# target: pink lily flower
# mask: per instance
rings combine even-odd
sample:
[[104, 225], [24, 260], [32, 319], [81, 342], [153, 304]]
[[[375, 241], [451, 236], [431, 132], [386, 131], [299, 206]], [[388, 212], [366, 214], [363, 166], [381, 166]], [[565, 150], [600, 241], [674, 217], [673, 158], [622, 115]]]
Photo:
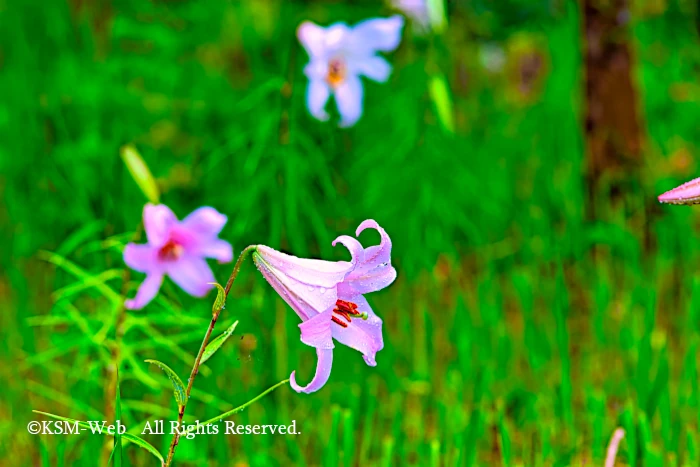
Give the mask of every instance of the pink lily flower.
[[211, 207], [203, 207], [194, 211], [180, 222], [173, 212], [164, 205], [154, 205], [149, 203], [143, 208], [143, 220], [148, 243], [144, 244], [129, 243], [124, 250], [123, 257], [126, 264], [132, 269], [146, 274], [146, 278], [140, 286], [134, 299], [125, 301], [126, 309], [141, 309], [153, 299], [160, 289], [164, 276], [167, 275], [188, 294], [198, 297], [203, 297], [213, 288], [214, 276], [205, 258], [213, 258], [222, 263], [230, 262], [234, 256], [231, 244], [217, 237], [227, 221], [227, 217]]
[[325, 28], [308, 21], [301, 24], [298, 29], [297, 36], [310, 57], [310, 62], [304, 67], [304, 73], [309, 79], [307, 94], [307, 106], [312, 116], [322, 121], [328, 120], [329, 116], [325, 110], [328, 99], [333, 93], [341, 118], [340, 127], [348, 127], [354, 125], [362, 115], [363, 99], [363, 87], [360, 79], [361, 75], [378, 82], [387, 82], [391, 72], [391, 65], [376, 52], [391, 52], [399, 46], [404, 20], [399, 14], [388, 18], [380, 18], [363, 21], [351, 28], [345, 23], [337, 23]]
[[658, 199], [661, 203], [676, 204], [696, 204], [700, 203], [700, 178], [696, 178], [659, 196]]
[[383, 348], [382, 321], [370, 307], [363, 295], [385, 288], [395, 280], [397, 274], [390, 261], [391, 241], [385, 231], [373, 220], [364, 220], [356, 230], [356, 236], [369, 227], [377, 230], [381, 238], [380, 244], [365, 249], [356, 238], [344, 235], [337, 237], [333, 244], [341, 243], [350, 251], [352, 258], [350, 262], [340, 261], [335, 262], [311, 259], [302, 259], [285, 254], [263, 245], [256, 246], [253, 257], [255, 264], [266, 279], [303, 321], [300, 325], [301, 341], [316, 349], [318, 360], [314, 377], [306, 387], [298, 385], [295, 378], [295, 371], [291, 373], [290, 384], [295, 391], [309, 393], [319, 390], [329, 379], [333, 358], [334, 340], [361, 352], [366, 363], [370, 366], [376, 366], [375, 354]]

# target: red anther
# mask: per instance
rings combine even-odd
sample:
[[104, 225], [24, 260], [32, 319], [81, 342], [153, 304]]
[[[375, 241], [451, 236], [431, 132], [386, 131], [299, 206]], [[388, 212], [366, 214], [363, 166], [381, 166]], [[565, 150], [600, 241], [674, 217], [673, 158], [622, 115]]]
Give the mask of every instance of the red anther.
[[158, 255], [162, 260], [174, 260], [180, 257], [183, 252], [183, 247], [171, 240], [170, 240], [159, 250]]
[[342, 300], [337, 300], [336, 304], [336, 308], [334, 311], [347, 313], [352, 316], [355, 316], [361, 314], [357, 310], [357, 304], [350, 302]]
[[344, 322], [337, 318], [338, 317], [333, 316], [331, 320], [342, 327], [347, 328], [348, 326], [348, 324]]
[[362, 314], [357, 311], [357, 305], [354, 303], [342, 300], [337, 300], [336, 304], [336, 308], [332, 311], [337, 315], [345, 319], [347, 323], [343, 322], [341, 319], [336, 316], [332, 316], [332, 321], [342, 326], [347, 328], [348, 324], [352, 322], [351, 316], [359, 316]]

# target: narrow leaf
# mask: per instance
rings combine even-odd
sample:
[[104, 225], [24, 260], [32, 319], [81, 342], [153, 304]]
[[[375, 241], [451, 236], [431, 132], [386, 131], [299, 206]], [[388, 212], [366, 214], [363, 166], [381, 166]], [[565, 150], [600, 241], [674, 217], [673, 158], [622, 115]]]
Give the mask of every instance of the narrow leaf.
[[75, 423], [73, 422], [77, 422], [81, 428], [90, 429], [90, 425], [87, 423], [77, 420], [45, 412], [36, 410], [31, 410], [35, 413], [44, 415], [49, 417], [52, 418], [60, 420]]
[[148, 167], [134, 146], [130, 145], [126, 145], [121, 148], [120, 154], [131, 175], [141, 190], [149, 201], [155, 204], [159, 204], [159, 191], [155, 180]]
[[227, 330], [209, 343], [206, 347], [204, 351], [201, 359], [201, 363], [205, 362], [214, 354], [233, 333], [239, 321], [235, 321]]
[[446, 79], [443, 75], [435, 75], [430, 78], [429, 89], [430, 95], [435, 105], [438, 117], [444, 129], [451, 133], [454, 133], [453, 110], [452, 101], [449, 92], [449, 88]]
[[215, 285], [217, 289], [217, 296], [214, 303], [212, 308], [213, 314], [217, 314], [224, 309], [226, 300], [226, 293], [224, 287], [217, 283], [210, 283], [211, 285]]
[[121, 436], [124, 441], [127, 441], [147, 450], [152, 453], [155, 457], [159, 459], [162, 465], [166, 462], [158, 450], [152, 445], [143, 439], [135, 435], [129, 433], [125, 433], [121, 435]]
[[164, 371], [170, 380], [172, 384], [174, 391], [174, 395], [177, 403], [179, 407], [184, 407], [186, 400], [186, 396], [185, 387], [181, 380], [178, 376], [173, 370], [163, 363], [156, 360], [151, 360], [149, 359], [144, 362], [155, 364]]

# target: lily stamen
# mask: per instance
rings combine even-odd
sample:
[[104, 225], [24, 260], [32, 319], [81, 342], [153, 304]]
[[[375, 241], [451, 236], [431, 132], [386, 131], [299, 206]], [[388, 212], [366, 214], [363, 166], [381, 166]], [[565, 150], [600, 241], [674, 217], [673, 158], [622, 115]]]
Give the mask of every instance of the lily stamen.
[[160, 259], [168, 261], [169, 260], [175, 260], [179, 258], [182, 254], [184, 252], [184, 248], [179, 244], [171, 240], [170, 240], [158, 251], [158, 255]]
[[339, 325], [344, 328], [347, 328], [349, 324], [342, 321], [338, 318], [334, 316], [331, 319], [333, 322]]
[[329, 63], [328, 73], [326, 79], [329, 85], [334, 88], [338, 86], [345, 80], [346, 70], [345, 64], [341, 60], [337, 59], [332, 59]]

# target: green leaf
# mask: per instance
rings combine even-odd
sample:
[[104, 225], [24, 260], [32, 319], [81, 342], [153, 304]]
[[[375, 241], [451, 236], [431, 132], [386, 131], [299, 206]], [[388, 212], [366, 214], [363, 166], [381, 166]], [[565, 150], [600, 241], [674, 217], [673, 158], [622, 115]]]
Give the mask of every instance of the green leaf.
[[174, 391], [174, 395], [177, 403], [179, 407], [183, 407], [186, 402], [186, 396], [185, 387], [181, 380], [178, 376], [173, 370], [163, 363], [156, 360], [147, 359], [145, 362], [154, 364], [161, 368], [166, 374], [170, 380], [172, 384]]
[[239, 321], [235, 321], [227, 330], [209, 343], [206, 347], [204, 351], [201, 359], [201, 363], [205, 362], [214, 354], [233, 333]]
[[159, 204], [159, 190], [155, 180], [148, 167], [134, 146], [130, 145], [126, 145], [121, 148], [120, 154], [131, 175], [141, 190], [149, 201], [155, 204]]
[[[156, 448], [143, 439], [135, 435], [127, 433], [125, 433], [120, 436], [124, 440], [134, 444], [151, 452], [161, 463], [161, 465], [164, 464], [165, 460]], [[81, 421], [37, 410], [33, 410], [33, 412], [44, 415], [48, 417], [64, 421], [73, 422], [77, 422], [81, 428], [92, 430], [89, 424]], [[111, 436], [113, 436], [105, 431], [104, 434]]]
[[124, 441], [127, 441], [147, 450], [152, 453], [155, 457], [159, 459], [162, 465], [165, 461], [159, 451], [152, 445], [143, 439], [135, 435], [127, 433], [125, 433], [121, 436]]
[[443, 75], [435, 75], [430, 78], [429, 89], [430, 95], [435, 105], [438, 117], [444, 129], [451, 133], [454, 133], [453, 110], [452, 101], [449, 92], [449, 88], [446, 79]]
[[226, 300], [226, 292], [224, 288], [220, 284], [216, 283], [210, 283], [211, 285], [215, 285], [217, 289], [217, 296], [213, 305], [212, 310], [214, 315], [218, 314], [222, 310], [224, 309]]

